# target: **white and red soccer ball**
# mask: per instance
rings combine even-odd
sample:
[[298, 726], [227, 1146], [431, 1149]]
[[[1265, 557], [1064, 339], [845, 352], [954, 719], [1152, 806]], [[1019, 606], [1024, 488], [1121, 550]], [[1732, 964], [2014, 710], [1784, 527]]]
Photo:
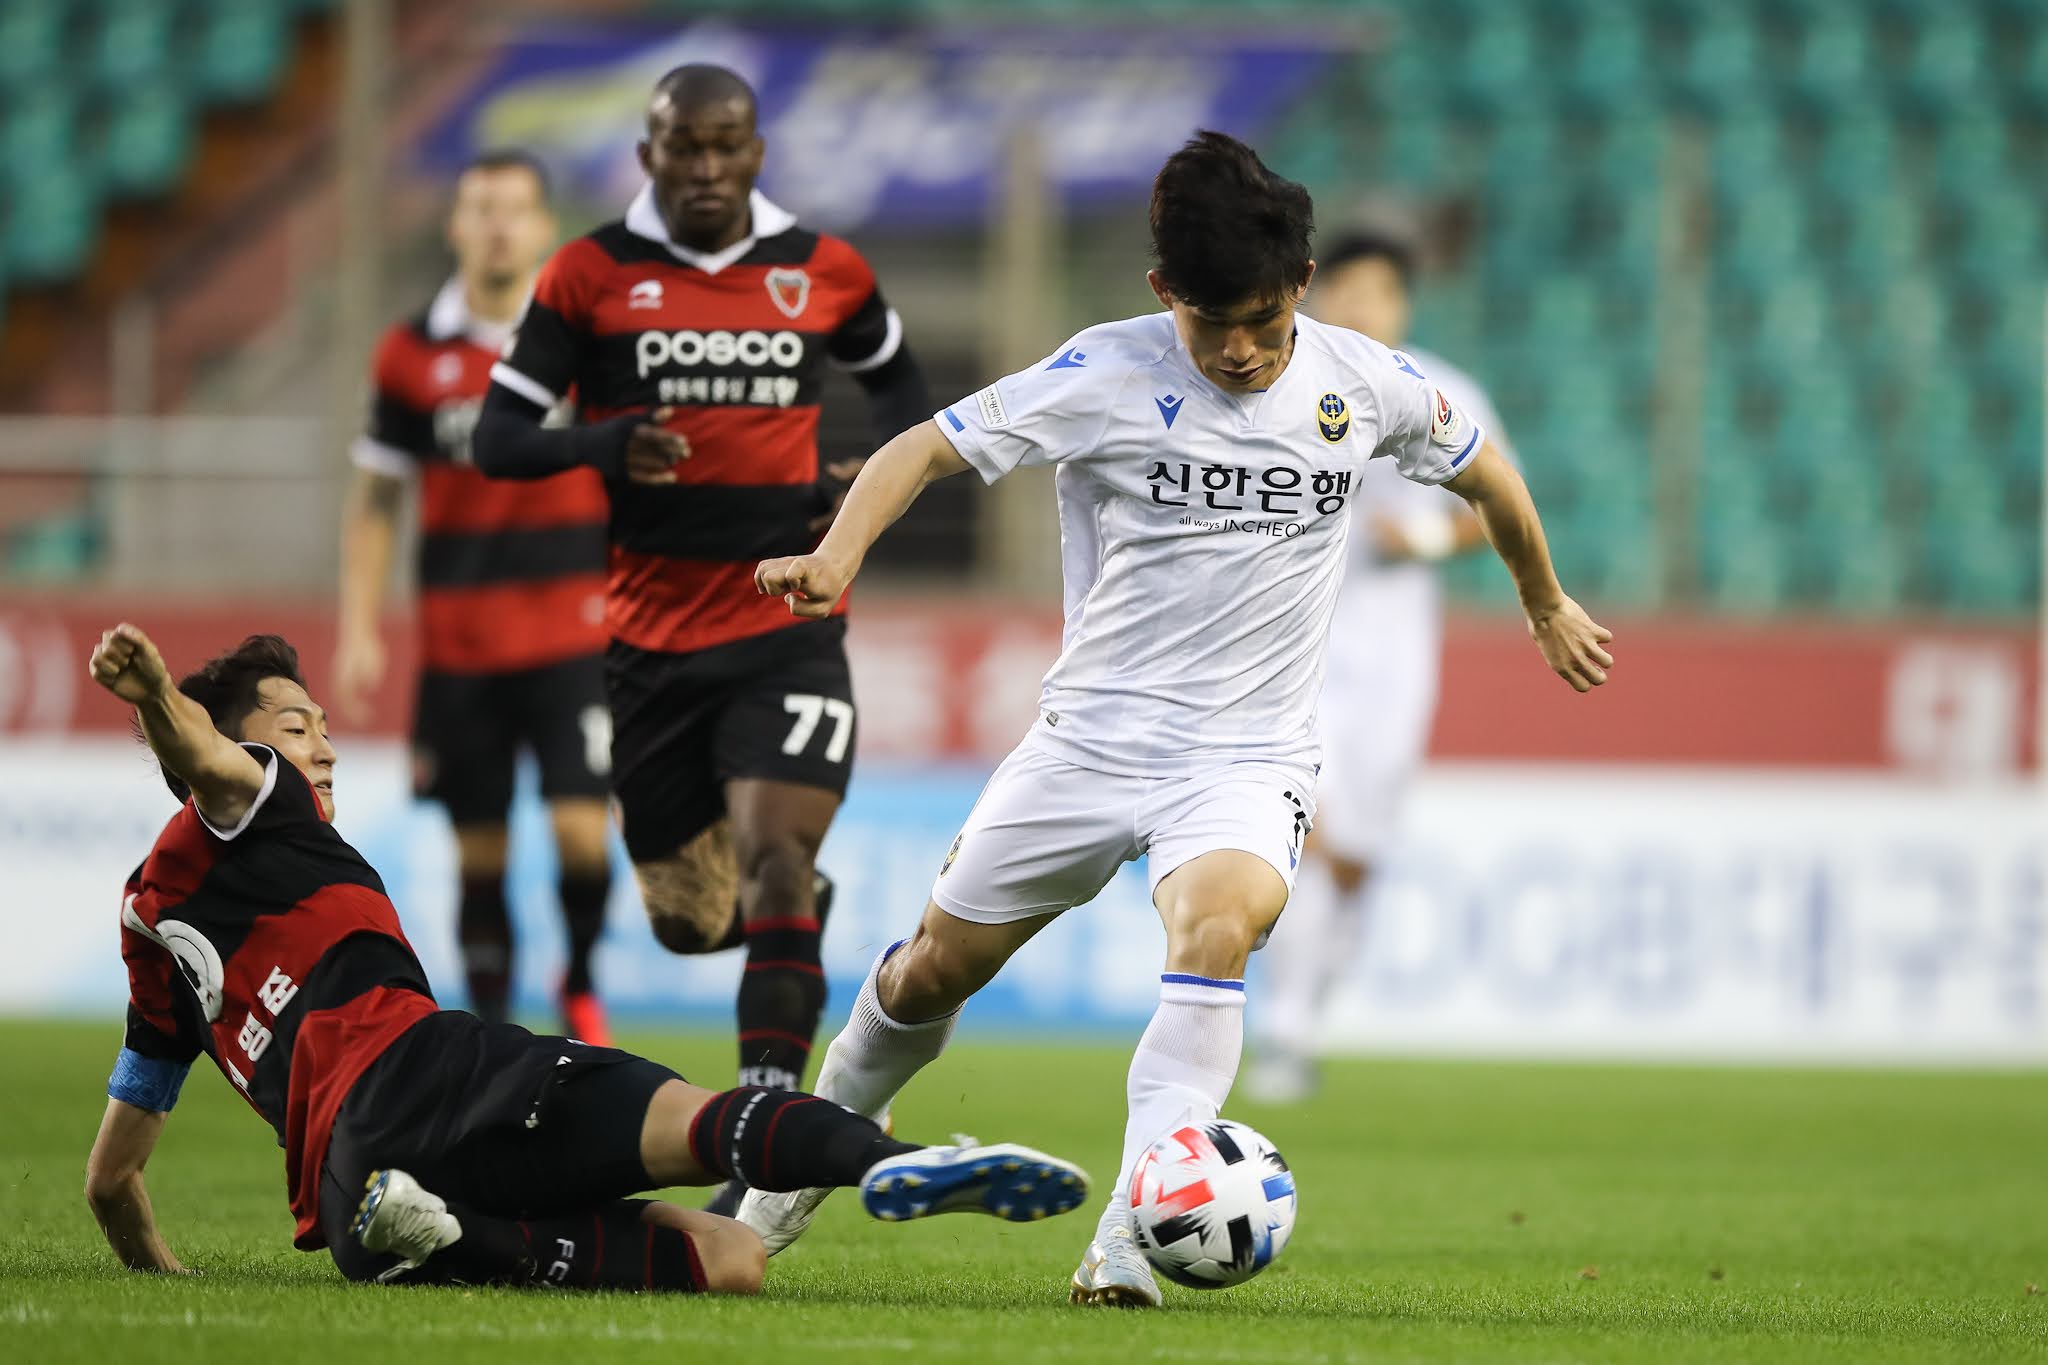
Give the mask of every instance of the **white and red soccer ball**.
[[1136, 1163], [1129, 1190], [1133, 1237], [1155, 1269], [1179, 1285], [1201, 1289], [1227, 1288], [1255, 1276], [1276, 1258], [1289, 1240], [1296, 1216], [1296, 1183], [1284, 1159], [1268, 1140], [1247, 1125], [1220, 1119], [1182, 1127], [1154, 1142]]

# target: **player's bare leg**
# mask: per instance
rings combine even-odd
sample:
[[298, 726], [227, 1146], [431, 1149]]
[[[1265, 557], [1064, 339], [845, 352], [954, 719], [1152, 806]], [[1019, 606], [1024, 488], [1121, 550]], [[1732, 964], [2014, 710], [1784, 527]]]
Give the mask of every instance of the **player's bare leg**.
[[610, 1045], [609, 1030], [596, 988], [591, 959], [603, 929], [611, 885], [607, 806], [601, 798], [560, 798], [550, 802], [549, 812], [559, 863], [558, 888], [568, 947], [566, 971], [560, 986], [560, 1004], [566, 1034], [598, 1046]]
[[1217, 1118], [1234, 1080], [1243, 1047], [1244, 971], [1252, 948], [1277, 920], [1289, 893], [1280, 872], [1262, 858], [1239, 850], [1218, 850], [1190, 860], [1163, 879], [1153, 895], [1169, 939], [1160, 1004], [1134, 1055], [1127, 1080], [1128, 1117], [1119, 1176], [1093, 1240], [1073, 1278], [1070, 1298], [1074, 1303], [1137, 1307], [1157, 1306], [1162, 1300], [1148, 1265], [1134, 1242], [1129, 1224], [1128, 1181], [1137, 1157], [1158, 1137], [1182, 1125]]
[[[916, 1072], [938, 1056], [951, 1036], [960, 1006], [992, 978], [1018, 949], [1055, 917], [1050, 915], [996, 925], [959, 919], [930, 902], [914, 935], [887, 948], [871, 969], [853, 1005], [848, 1022], [828, 1048], [814, 1087], [819, 1096], [885, 1124], [894, 1098]], [[813, 1188], [780, 1194], [751, 1192], [738, 1215], [761, 1235], [772, 1256], [794, 1242], [805, 1231], [829, 1189]]]
[[1289, 1104], [1306, 1100], [1317, 1088], [1321, 1032], [1332, 990], [1355, 961], [1362, 935], [1373, 866], [1367, 861], [1335, 851], [1315, 835], [1309, 836], [1293, 894], [1268, 946], [1262, 953], [1260, 1012], [1255, 1018], [1256, 1060], [1245, 1077], [1246, 1093], [1260, 1103]]
[[455, 825], [459, 877], [458, 938], [472, 1012], [487, 1022], [502, 1023], [508, 1019], [514, 940], [504, 886], [508, 842], [506, 826], [501, 822], [466, 822]]

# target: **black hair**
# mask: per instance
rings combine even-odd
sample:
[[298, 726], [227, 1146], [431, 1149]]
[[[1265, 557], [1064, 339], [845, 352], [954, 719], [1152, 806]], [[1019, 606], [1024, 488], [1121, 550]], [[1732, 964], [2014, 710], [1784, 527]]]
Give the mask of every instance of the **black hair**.
[[500, 147], [479, 151], [464, 167], [464, 173], [471, 171], [492, 171], [513, 169], [525, 171], [535, 180], [543, 204], [551, 204], [553, 196], [552, 176], [545, 163], [533, 152], [518, 147]]
[[1405, 288], [1412, 284], [1416, 267], [1415, 251], [1410, 243], [1390, 234], [1366, 229], [1349, 233], [1318, 252], [1318, 267], [1324, 271], [1332, 271], [1358, 261], [1377, 259], [1384, 260], [1395, 270]]
[[1310, 242], [1314, 229], [1312, 200], [1306, 188], [1269, 170], [1250, 147], [1225, 133], [1203, 130], [1167, 159], [1155, 179], [1150, 207], [1153, 254], [1167, 289], [1179, 300], [1198, 309], [1226, 309], [1250, 299], [1276, 302], [1306, 282], [1310, 268]]
[[[260, 686], [268, 678], [282, 678], [304, 687], [298, 651], [282, 637], [274, 634], [254, 634], [178, 681], [178, 691], [203, 706], [216, 730], [229, 738], [239, 740], [244, 721], [261, 706]], [[175, 796], [182, 802], [191, 794], [187, 785], [166, 767], [162, 775]]]
[[726, 67], [705, 63], [690, 63], [671, 68], [660, 77], [654, 88], [654, 96], [666, 95], [676, 111], [684, 112], [736, 99], [745, 104], [750, 122], [758, 118], [758, 100], [752, 86], [737, 73]]

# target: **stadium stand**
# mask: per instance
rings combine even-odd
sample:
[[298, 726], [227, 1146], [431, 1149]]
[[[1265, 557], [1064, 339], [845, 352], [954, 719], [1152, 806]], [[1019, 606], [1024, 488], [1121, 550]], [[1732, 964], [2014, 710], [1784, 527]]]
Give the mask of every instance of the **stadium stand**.
[[[1646, 604], [1674, 598], [1732, 610], [2018, 612], [2039, 599], [2044, 285], [2048, 287], [2048, 182], [2030, 172], [2048, 151], [2048, 30], [2032, 0], [1391, 0], [1384, 4], [1127, 0], [839, 0], [774, 5], [776, 13], [852, 22], [936, 16], [1124, 20], [1213, 13], [1218, 23], [1381, 19], [1380, 40], [1344, 60], [1266, 143], [1278, 167], [1310, 183], [1332, 207], [1368, 189], [1395, 189], [1423, 204], [1463, 204], [1473, 217], [1467, 245], [1434, 261], [1417, 340], [1458, 359], [1496, 390], [1573, 580], [1599, 602]], [[294, 15], [333, 0], [12, 0], [0, 10], [0, 154], [5, 168], [0, 283], [62, 281], [92, 253], [103, 205], [173, 186], [190, 158], [196, 119], [209, 107], [260, 97], [279, 77]], [[1659, 546], [1659, 410], [1682, 388], [1692, 432], [1683, 490], [1696, 562], [1674, 582]], [[1504, 582], [1482, 562], [1453, 568], [1462, 595], [1497, 599]], [[763, 5], [671, 2], [674, 13], [758, 16]], [[1665, 213], [1675, 205], [1683, 247], [1674, 258]]]

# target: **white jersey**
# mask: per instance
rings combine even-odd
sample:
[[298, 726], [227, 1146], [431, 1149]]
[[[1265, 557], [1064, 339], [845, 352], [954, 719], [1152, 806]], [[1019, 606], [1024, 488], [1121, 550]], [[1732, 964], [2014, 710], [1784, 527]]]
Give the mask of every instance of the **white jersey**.
[[1236, 395], [1203, 378], [1179, 343], [1170, 312], [1100, 325], [1081, 332], [1045, 362], [1000, 380], [937, 414], [937, 424], [963, 458], [990, 483], [1018, 466], [1056, 464], [1066, 609], [1062, 652], [1045, 679], [1031, 742], [1082, 767], [1143, 777], [1188, 774], [1241, 758], [1313, 764], [1318, 756], [1317, 704], [1330, 619], [1342, 578], [1355, 496], [1370, 461], [1383, 454], [1405, 479], [1437, 485], [1467, 467], [1483, 443], [1484, 433], [1403, 356], [1351, 331], [1299, 316], [1291, 361], [1270, 390]]

